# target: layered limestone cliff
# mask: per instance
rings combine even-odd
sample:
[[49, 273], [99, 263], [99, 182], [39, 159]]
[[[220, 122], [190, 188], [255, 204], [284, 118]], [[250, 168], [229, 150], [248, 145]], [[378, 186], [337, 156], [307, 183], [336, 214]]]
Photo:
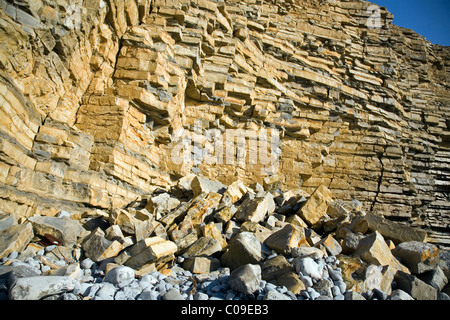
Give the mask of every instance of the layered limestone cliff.
[[[0, 210], [24, 218], [37, 214], [54, 215], [62, 209], [82, 212], [91, 208], [119, 208], [146, 197], [157, 187], [168, 188], [181, 177], [191, 172], [229, 184], [239, 179], [248, 184], [269, 177], [285, 190], [299, 186], [310, 193], [321, 185], [327, 186], [337, 200], [360, 200], [364, 210], [426, 229], [432, 242], [450, 244], [449, 164], [450, 160], [449, 48], [432, 44], [417, 33], [392, 25], [393, 16], [383, 8], [361, 0], [212, 1], [208, 0], [48, 0], [18, 1], [0, 0]], [[260, 155], [262, 136], [272, 141], [269, 135], [251, 136], [265, 131], [275, 133], [277, 144], [268, 149], [266, 162], [248, 156], [253, 151]], [[246, 135], [229, 150], [217, 143], [227, 141], [213, 138], [242, 131]]]

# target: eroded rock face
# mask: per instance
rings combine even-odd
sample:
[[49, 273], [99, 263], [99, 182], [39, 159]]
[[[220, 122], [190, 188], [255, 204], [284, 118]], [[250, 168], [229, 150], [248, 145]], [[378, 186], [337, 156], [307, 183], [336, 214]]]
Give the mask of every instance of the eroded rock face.
[[[160, 187], [172, 186], [178, 177], [193, 172], [227, 186], [238, 178], [246, 185], [257, 182], [269, 189], [301, 187], [310, 194], [323, 184], [336, 198], [346, 200], [359, 199], [364, 210], [434, 228], [430, 241], [449, 244], [448, 169], [448, 60], [449, 48], [431, 44], [415, 33], [392, 25], [392, 15], [381, 7], [378, 28], [369, 28], [370, 3], [361, 0], [321, 2], [317, 0], [248, 2], [232, 1], [169, 1], [155, 0], [105, 1], [93, 0], [88, 8], [80, 1], [67, 8], [51, 0], [15, 5], [3, 0], [0, 5], [1, 32], [0, 113], [0, 210], [26, 218], [36, 213], [52, 216], [56, 207], [82, 213], [87, 208], [121, 208]], [[238, 136], [233, 150], [226, 150], [226, 134]], [[303, 216], [313, 224], [324, 213], [321, 207], [314, 217]], [[194, 193], [209, 186], [200, 184]]]

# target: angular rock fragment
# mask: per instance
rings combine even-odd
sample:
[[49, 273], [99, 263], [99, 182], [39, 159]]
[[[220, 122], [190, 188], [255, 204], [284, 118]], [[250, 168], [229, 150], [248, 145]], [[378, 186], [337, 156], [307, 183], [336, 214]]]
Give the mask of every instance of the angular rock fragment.
[[207, 257], [213, 255], [213, 254], [221, 251], [222, 247], [219, 241], [213, 238], [209, 237], [202, 237], [197, 240], [190, 246], [187, 248], [183, 254], [183, 257], [187, 258], [196, 257]]
[[216, 210], [222, 196], [220, 194], [213, 192], [209, 192], [205, 198], [197, 202], [190, 207], [187, 211], [184, 220], [190, 220], [194, 226], [199, 225], [209, 217], [213, 215], [214, 211]]
[[298, 210], [297, 214], [307, 223], [311, 226], [315, 226], [326, 213], [329, 205], [332, 200], [331, 192], [325, 185], [321, 185], [312, 193], [310, 197], [302, 207]]
[[265, 261], [262, 266], [262, 279], [268, 281], [277, 280], [281, 276], [286, 273], [291, 272], [293, 269], [290, 263], [286, 259], [283, 255], [278, 255], [274, 257]]
[[306, 289], [305, 285], [296, 273], [292, 271], [285, 273], [276, 279], [276, 284], [279, 286], [283, 286], [296, 295], [302, 293], [300, 292]]
[[15, 225], [7, 229], [0, 231], [0, 259], [7, 256], [11, 253], [15, 251], [20, 252], [25, 249], [25, 248], [32, 239], [34, 235], [32, 226], [31, 222], [19, 225]]
[[135, 217], [132, 213], [122, 209], [113, 210], [109, 218], [109, 222], [113, 225], [119, 225], [122, 231], [128, 233], [126, 234], [134, 235], [137, 241], [147, 238], [150, 234], [153, 231], [154, 227], [149, 220], [141, 220]]
[[246, 221], [257, 222], [263, 221], [266, 216], [270, 211], [273, 212], [275, 206], [273, 198], [267, 197], [262, 197], [260, 198], [253, 198], [255, 199], [248, 198], [239, 206], [235, 214], [237, 220], [242, 222]]
[[104, 260], [108, 258], [114, 257], [123, 249], [123, 245], [119, 242], [115, 240], [113, 241], [108, 240], [105, 238], [105, 234], [100, 228], [96, 228], [82, 241], [81, 246], [85, 253], [87, 257], [91, 259], [96, 262]]
[[332, 235], [328, 235], [320, 240], [316, 245], [317, 246], [323, 245], [330, 256], [335, 256], [342, 252], [342, 248], [338, 241], [335, 240]]
[[315, 262], [312, 258], [308, 257], [298, 257], [294, 259], [293, 263], [297, 272], [301, 272], [302, 274], [310, 277], [313, 279], [319, 280], [322, 279], [322, 275], [323, 271], [320, 265]]
[[174, 258], [174, 254], [177, 250], [177, 247], [175, 243], [164, 239], [159, 237], [150, 237], [152, 238], [147, 238], [138, 242], [129, 249], [127, 254], [129, 257], [123, 264], [134, 269], [138, 269], [147, 264], [154, 263], [161, 263], [172, 260]]
[[425, 242], [427, 239], [427, 233], [422, 230], [404, 225], [397, 222], [388, 220], [381, 216], [371, 213], [367, 213], [363, 219], [367, 224], [369, 230], [373, 232], [377, 231], [387, 239], [393, 240], [395, 244], [411, 241]]
[[304, 238], [304, 232], [303, 228], [295, 226], [290, 224], [286, 224], [281, 230], [277, 231], [268, 237], [264, 242], [265, 245], [281, 254], [285, 254], [286, 255], [290, 253], [292, 249], [298, 247], [300, 240]]
[[217, 258], [209, 257], [191, 257], [193, 258], [186, 259], [183, 263], [183, 268], [195, 274], [209, 273], [215, 271], [220, 268], [220, 262]]
[[433, 287], [424, 282], [418, 278], [414, 275], [409, 274], [399, 270], [395, 276], [395, 280], [397, 284], [398, 289], [402, 290], [409, 294], [412, 298], [419, 300], [437, 300], [437, 290]]
[[243, 183], [239, 180], [237, 180], [229, 185], [226, 190], [223, 194], [223, 199], [222, 197], [221, 203], [227, 206], [228, 207], [232, 204], [236, 203], [238, 201], [247, 193], [247, 189]]
[[425, 272], [419, 275], [418, 274], [419, 279], [432, 286], [439, 291], [442, 291], [447, 284], [448, 284], [448, 280], [441, 268], [438, 266], [433, 269]]
[[196, 197], [202, 193], [208, 193], [212, 192], [216, 193], [223, 194], [227, 188], [227, 186], [217, 181], [215, 181], [205, 178], [197, 176], [192, 179], [191, 183], [191, 187], [194, 194], [194, 197]]
[[404, 242], [396, 246], [396, 248], [392, 250], [393, 255], [398, 258], [410, 269], [412, 273], [416, 274], [420, 274], [433, 269], [439, 265], [439, 251], [437, 247], [431, 244], [414, 241], [407, 241], [409, 242]]
[[270, 250], [255, 237], [253, 233], [247, 232], [241, 232], [232, 239], [230, 241], [228, 245], [228, 249], [220, 258], [222, 266], [226, 266], [233, 270], [245, 264], [254, 264], [258, 263], [267, 257], [268, 254], [270, 254]]
[[360, 240], [357, 248], [354, 254], [361, 257], [361, 259], [369, 263], [382, 266], [386, 266], [388, 265], [396, 269], [409, 273], [408, 268], [401, 264], [392, 254], [384, 239], [381, 234], [376, 231], [371, 234]]
[[261, 278], [261, 268], [259, 265], [249, 264], [245, 264], [232, 271], [228, 282], [231, 288], [236, 291], [244, 294], [248, 295], [252, 294], [259, 289], [259, 285]]

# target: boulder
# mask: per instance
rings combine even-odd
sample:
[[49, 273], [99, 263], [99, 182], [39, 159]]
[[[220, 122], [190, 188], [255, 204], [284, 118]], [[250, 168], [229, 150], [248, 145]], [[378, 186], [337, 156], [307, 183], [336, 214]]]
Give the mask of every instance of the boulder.
[[220, 194], [213, 192], [209, 192], [205, 198], [192, 205], [188, 210], [184, 219], [185, 220], [190, 220], [194, 226], [199, 225], [206, 219], [214, 213], [217, 208], [222, 197]]
[[104, 260], [108, 258], [114, 257], [123, 249], [123, 245], [119, 242], [115, 240], [111, 241], [105, 238], [105, 234], [100, 228], [96, 228], [82, 241], [81, 246], [84, 251], [86, 256], [92, 260], [96, 262]]
[[232, 271], [230, 275], [228, 283], [232, 289], [240, 293], [248, 295], [252, 294], [256, 291], [259, 290], [261, 278], [261, 268], [259, 265], [251, 264], [245, 264]]
[[39, 300], [45, 297], [72, 291], [77, 284], [77, 280], [66, 276], [38, 276], [36, 277], [28, 277], [18, 278], [16, 282], [9, 291], [9, 298], [12, 300]]
[[[235, 218], [239, 221], [243, 222], [245, 221], [249, 221], [258, 223], [264, 220], [269, 209], [269, 201], [271, 200], [265, 197], [257, 198], [252, 199], [247, 197], [238, 208], [235, 214]], [[272, 201], [273, 203], [273, 198]]]
[[63, 245], [69, 246], [74, 245], [78, 242], [78, 238], [86, 236], [88, 233], [82, 226], [79, 221], [70, 218], [64, 217], [63, 218], [44, 216], [34, 216], [27, 219], [32, 223], [34, 232], [37, 235], [44, 236], [45, 234], [49, 234], [61, 241]]
[[361, 294], [355, 291], [347, 291], [344, 295], [344, 299], [347, 300], [367, 300]]
[[409, 294], [404, 291], [400, 289], [395, 289], [397, 290], [392, 291], [391, 295], [388, 298], [388, 300], [414, 300], [414, 298], [409, 295]]
[[193, 273], [194, 274], [200, 274], [209, 273], [215, 271], [220, 268], [220, 262], [217, 258], [209, 257], [193, 257], [185, 260], [184, 260], [183, 264], [183, 268]]
[[441, 250], [439, 255], [440, 259], [439, 265], [442, 270], [447, 278], [450, 280], [450, 250]]
[[325, 252], [318, 248], [314, 247], [309, 247], [301, 246], [303, 247], [292, 248], [291, 253], [292, 257], [296, 258], [297, 257], [303, 258], [304, 257], [309, 257], [315, 259], [319, 259], [323, 257]]
[[145, 208], [146, 209], [158, 219], [174, 209], [180, 204], [180, 200], [174, 197], [172, 197], [167, 193], [163, 193], [156, 195], [149, 198]]
[[297, 213], [307, 224], [311, 226], [315, 226], [327, 212], [328, 207], [332, 200], [332, 195], [330, 190], [324, 185], [320, 185], [311, 195], [304, 205], [299, 209]]
[[297, 273], [300, 272], [304, 275], [312, 278], [318, 280], [322, 279], [322, 275], [323, 271], [320, 265], [313, 260], [312, 258], [308, 257], [299, 257], [294, 259], [293, 264], [295, 268]]
[[292, 271], [293, 269], [291, 265], [283, 255], [278, 255], [274, 257], [265, 261], [262, 266], [262, 279], [268, 281], [276, 280], [284, 274]]
[[174, 289], [176, 288], [172, 288], [166, 292], [162, 297], [162, 300], [185, 300], [184, 298], [179, 291], [180, 290]]
[[203, 193], [207, 193], [211, 192], [223, 194], [227, 188], [227, 186], [217, 181], [215, 181], [205, 178], [197, 176], [195, 176], [192, 180], [190, 185], [195, 197]]
[[217, 221], [222, 223], [226, 223], [230, 221], [234, 215], [236, 213], [237, 209], [234, 205], [232, 205], [224, 208], [217, 212], [216, 213], [214, 216], [214, 217]]
[[287, 295], [282, 293], [275, 290], [270, 290], [264, 295], [263, 300], [292, 300], [292, 298]]
[[220, 258], [222, 266], [226, 266], [233, 270], [245, 264], [255, 264], [260, 262], [266, 258], [271, 252], [269, 248], [268, 248], [257, 239], [253, 233], [249, 232], [241, 232], [229, 241], [228, 249]]
[[265, 191], [268, 191], [281, 190], [282, 186], [283, 183], [281, 178], [279, 175], [275, 174], [275, 175], [270, 176], [263, 179], [263, 186]]
[[394, 268], [409, 273], [409, 270], [396, 259], [392, 254], [382, 235], [376, 231], [367, 236], [360, 240], [357, 248], [354, 254], [358, 256], [363, 260], [368, 263], [383, 266], [389, 265]]
[[387, 239], [391, 239], [396, 244], [404, 242], [411, 241], [426, 242], [427, 236], [426, 232], [417, 228], [410, 227], [400, 223], [394, 221], [388, 220], [381, 216], [372, 213], [368, 213], [362, 218], [367, 224], [368, 229], [372, 232], [377, 231], [381, 234]]
[[326, 279], [322, 279], [320, 280], [319, 280], [314, 284], [312, 288], [318, 293], [322, 296], [324, 296], [332, 299], [333, 297], [331, 289], [332, 283], [330, 280]]
[[26, 223], [19, 225], [15, 225], [7, 229], [0, 231], [0, 259], [7, 256], [14, 251], [19, 252], [23, 251], [28, 244], [34, 236], [32, 225], [31, 223]]
[[305, 285], [296, 273], [292, 271], [288, 271], [290, 272], [285, 273], [277, 278], [276, 283], [279, 286], [283, 286], [296, 295], [301, 293], [301, 291], [306, 290], [306, 286]]
[[135, 271], [129, 267], [125, 266], [119, 266], [109, 270], [103, 280], [104, 282], [108, 282], [118, 286], [120, 288], [122, 288], [128, 286], [135, 278]]
[[123, 264], [134, 269], [138, 269], [147, 264], [154, 263], [162, 263], [174, 259], [174, 254], [177, 250], [177, 245], [173, 242], [156, 236], [154, 237], [147, 238], [138, 242], [132, 246], [130, 248], [124, 255], [130, 256]]
[[216, 240], [220, 243], [222, 250], [226, 249], [226, 248], [228, 244], [227, 244], [226, 240], [216, 224], [213, 222], [208, 223], [210, 224], [206, 224], [202, 226], [201, 225], [201, 230], [204, 236], [212, 238]]
[[418, 274], [419, 279], [432, 286], [439, 291], [442, 291], [444, 287], [448, 284], [448, 280], [441, 268], [438, 266], [431, 270], [430, 270], [419, 275]]
[[137, 241], [143, 240], [148, 237], [154, 228], [150, 220], [143, 220], [136, 218], [132, 212], [129, 212], [123, 209], [117, 209], [113, 210], [108, 219], [111, 225], [118, 225], [122, 231], [130, 235], [134, 235]]
[[321, 245], [323, 245], [329, 255], [334, 256], [338, 255], [342, 250], [342, 248], [338, 241], [334, 239], [332, 235], [330, 235], [330, 234], [320, 240], [316, 245], [318, 247]]
[[298, 247], [300, 240], [305, 237], [303, 228], [295, 226], [291, 224], [287, 224], [280, 230], [275, 232], [267, 238], [264, 242], [265, 245], [281, 254], [285, 254], [285, 255], [290, 253], [292, 249]]
[[428, 243], [424, 243], [416, 241], [407, 241], [409, 242], [404, 242], [398, 245], [392, 252], [395, 257], [400, 258], [403, 263], [409, 268], [412, 273], [416, 274], [420, 274], [427, 271], [432, 270], [439, 265], [439, 251], [437, 247], [433, 245]]
[[409, 294], [412, 297], [417, 300], [437, 300], [437, 291], [435, 288], [421, 280], [414, 275], [406, 273], [402, 271], [398, 271], [395, 276], [395, 280], [397, 284], [397, 288], [402, 290]]
[[248, 191], [244, 184], [239, 180], [237, 180], [230, 184], [225, 191], [221, 200], [221, 204], [225, 204], [228, 208], [231, 204], [233, 204], [240, 200], [247, 192]]
[[196, 257], [202, 257], [200, 256], [207, 257], [213, 255], [213, 254], [221, 251], [222, 247], [219, 241], [213, 238], [209, 237], [202, 237], [197, 240], [190, 246], [186, 250], [183, 254], [183, 257], [187, 258]]

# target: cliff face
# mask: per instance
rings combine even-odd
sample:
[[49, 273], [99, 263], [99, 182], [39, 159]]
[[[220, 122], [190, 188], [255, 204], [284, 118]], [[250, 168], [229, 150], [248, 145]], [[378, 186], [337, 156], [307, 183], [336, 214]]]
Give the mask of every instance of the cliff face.
[[[246, 183], [260, 182], [268, 176], [285, 190], [299, 186], [309, 193], [322, 184], [331, 189], [335, 199], [361, 201], [365, 210], [427, 229], [433, 242], [449, 244], [450, 204], [449, 200], [450, 162], [449, 97], [450, 49], [426, 42], [420, 35], [392, 24], [392, 15], [383, 8], [376, 11], [371, 3], [356, 0], [260, 1], [156, 0], [0, 1], [0, 210], [25, 218], [37, 214], [52, 215], [63, 209], [82, 212], [87, 208], [108, 208], [122, 207], [149, 194], [157, 187], [167, 188], [180, 177], [192, 172], [229, 184], [238, 179]], [[238, 135], [232, 148], [226, 149], [228, 133]]]

